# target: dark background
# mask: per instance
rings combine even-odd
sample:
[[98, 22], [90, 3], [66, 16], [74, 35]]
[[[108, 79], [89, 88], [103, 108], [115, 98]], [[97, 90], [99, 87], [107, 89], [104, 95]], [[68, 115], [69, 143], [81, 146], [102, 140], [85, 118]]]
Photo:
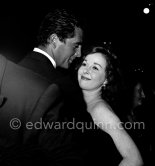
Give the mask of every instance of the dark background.
[[[85, 43], [89, 44], [89, 42], [96, 41], [102, 41], [111, 42], [112, 47], [116, 54], [120, 56], [125, 68], [132, 68], [132, 66], [141, 66], [146, 70], [152, 73], [155, 67], [153, 59], [154, 53], [154, 33], [155, 29], [154, 18], [155, 13], [153, 1], [143, 0], [126, 0], [122, 1], [116, 0], [115, 1], [109, 0], [104, 0], [100, 1], [94, 0], [89, 2], [89, 1], [80, 0], [65, 1], [45, 1], [32, 1], [30, 2], [26, 1], [22, 1], [17, 3], [13, 2], [6, 2], [5, 4], [1, 4], [0, 9], [0, 53], [6, 56], [13, 61], [17, 62], [24, 57], [27, 52], [33, 49], [38, 28], [42, 19], [48, 11], [59, 6], [59, 7], [63, 7], [68, 8], [77, 14], [82, 20], [86, 29], [85, 34], [86, 34]], [[150, 4], [151, 10], [149, 14], [144, 14], [142, 9]]]

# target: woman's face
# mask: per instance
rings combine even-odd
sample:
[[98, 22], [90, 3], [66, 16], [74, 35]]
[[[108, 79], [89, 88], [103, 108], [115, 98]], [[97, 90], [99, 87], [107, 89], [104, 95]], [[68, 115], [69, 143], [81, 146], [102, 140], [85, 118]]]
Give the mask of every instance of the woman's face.
[[137, 83], [137, 84], [134, 89], [134, 93], [133, 102], [134, 107], [138, 106], [143, 104], [143, 100], [145, 99], [145, 94], [141, 83]]
[[78, 78], [79, 86], [84, 90], [93, 90], [97, 89], [101, 87], [105, 81], [106, 80], [105, 75], [106, 74], [105, 71], [107, 63], [105, 57], [100, 53], [94, 53], [92, 54], [88, 54], [85, 58], [83, 62], [78, 71]]

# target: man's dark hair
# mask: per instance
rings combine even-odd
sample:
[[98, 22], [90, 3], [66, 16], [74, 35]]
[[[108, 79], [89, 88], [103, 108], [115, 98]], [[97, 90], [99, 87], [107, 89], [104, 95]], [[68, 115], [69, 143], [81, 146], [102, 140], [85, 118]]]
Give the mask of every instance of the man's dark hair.
[[54, 11], [47, 14], [41, 24], [39, 30], [37, 38], [38, 45], [45, 45], [48, 43], [47, 40], [50, 36], [51, 34], [55, 34], [59, 37], [60, 41], [62, 41], [64, 42], [66, 38], [70, 38], [74, 37], [75, 34], [74, 33], [76, 27], [81, 27], [79, 21], [72, 13], [64, 9], [55, 9]]

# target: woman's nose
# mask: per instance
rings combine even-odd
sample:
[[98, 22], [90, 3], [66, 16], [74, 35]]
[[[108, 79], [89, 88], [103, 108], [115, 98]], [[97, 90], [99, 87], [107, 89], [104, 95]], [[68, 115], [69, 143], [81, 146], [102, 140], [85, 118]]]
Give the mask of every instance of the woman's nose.
[[90, 73], [89, 72], [89, 69], [90, 68], [86, 67], [83, 72], [86, 74]]

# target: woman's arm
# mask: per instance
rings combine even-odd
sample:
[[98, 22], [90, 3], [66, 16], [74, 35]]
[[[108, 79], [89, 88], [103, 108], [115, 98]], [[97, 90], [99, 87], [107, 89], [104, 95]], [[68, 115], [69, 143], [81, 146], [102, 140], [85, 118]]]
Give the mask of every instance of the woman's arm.
[[112, 138], [117, 148], [121, 155], [122, 155], [123, 159], [119, 165], [120, 166], [142, 166], [143, 164], [142, 158], [138, 149], [134, 142], [127, 132], [125, 130], [122, 125], [122, 123], [116, 115], [107, 107], [103, 104], [99, 104], [91, 114], [94, 121], [100, 128], [109, 134]]

